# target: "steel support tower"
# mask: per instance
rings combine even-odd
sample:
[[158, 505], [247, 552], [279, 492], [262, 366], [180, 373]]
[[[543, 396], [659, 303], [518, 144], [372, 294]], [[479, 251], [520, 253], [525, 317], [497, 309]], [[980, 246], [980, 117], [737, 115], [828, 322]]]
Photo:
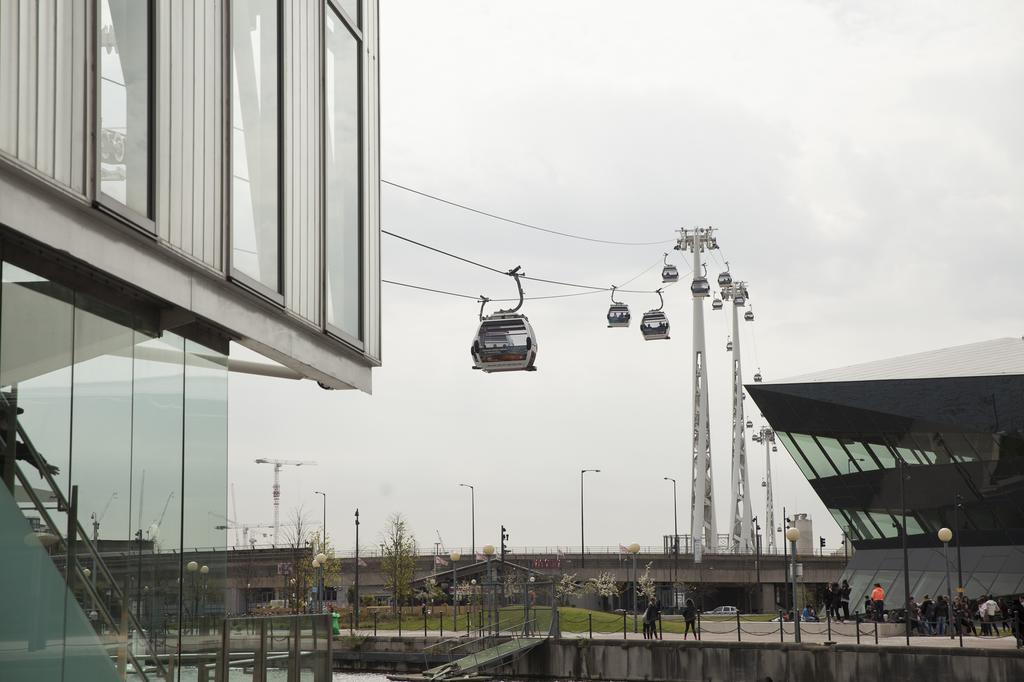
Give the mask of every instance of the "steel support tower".
[[746, 282], [733, 282], [721, 285], [722, 301], [731, 302], [732, 320], [732, 460], [730, 529], [729, 544], [731, 551], [738, 553], [753, 552], [755, 547], [747, 462], [743, 392], [739, 322], [740, 311], [745, 307], [748, 295]]
[[712, 227], [706, 228], [681, 229], [675, 248], [681, 251], [690, 251], [693, 256], [693, 280], [691, 287], [693, 302], [693, 384], [691, 533], [694, 563], [701, 562], [705, 545], [710, 544], [712, 550], [717, 550], [717, 531], [714, 502], [709, 420], [708, 389], [703, 303], [711, 291], [701, 265], [701, 252], [718, 248]]
[[766, 548], [766, 553], [775, 553], [777, 549], [771, 474], [771, 452], [777, 451], [775, 435], [774, 431], [766, 426], [762, 426], [757, 434], [753, 435], [753, 441], [765, 444], [765, 477], [761, 485], [765, 488], [766, 500], [766, 526], [767, 532], [766, 537], [767, 541]]

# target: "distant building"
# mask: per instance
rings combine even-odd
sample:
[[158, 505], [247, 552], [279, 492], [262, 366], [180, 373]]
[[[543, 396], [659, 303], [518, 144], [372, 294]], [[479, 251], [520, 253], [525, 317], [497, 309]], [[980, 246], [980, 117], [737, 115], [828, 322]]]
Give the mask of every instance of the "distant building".
[[[99, 0], [92, 2], [0, 2], [0, 472], [0, 605], [0, 641], [5, 679], [61, 680], [62, 670], [74, 670], [77, 679], [120, 679], [105, 644], [141, 655], [178, 653], [184, 638], [208, 630], [223, 611], [226, 576], [228, 371], [270, 372], [314, 380], [326, 388], [371, 390], [371, 369], [380, 364], [378, 33], [376, 0], [174, 0]], [[232, 340], [282, 365], [239, 363], [228, 357]], [[87, 540], [123, 547], [114, 570]], [[193, 568], [181, 554], [196, 547], [205, 552]]]
[[[917, 599], [947, 592], [943, 550], [936, 534], [941, 527], [951, 528], [960, 547], [963, 586], [968, 596], [1017, 594], [1024, 590], [1024, 339], [1005, 338], [852, 366], [772, 383], [751, 384], [746, 387], [782, 444], [857, 550], [843, 576], [850, 581], [854, 605], [878, 581], [887, 590], [886, 605], [898, 609], [905, 599], [902, 552], [898, 529], [905, 508], [909, 548], [911, 594]], [[949, 566], [954, 594], [958, 579], [957, 553], [951, 545]], [[897, 465], [903, 461], [905, 503], [901, 505]]]

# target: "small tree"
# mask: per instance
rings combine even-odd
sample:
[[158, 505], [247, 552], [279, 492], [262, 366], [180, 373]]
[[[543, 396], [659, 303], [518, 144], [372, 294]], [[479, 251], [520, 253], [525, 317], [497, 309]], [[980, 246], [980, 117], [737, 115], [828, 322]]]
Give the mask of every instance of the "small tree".
[[637, 580], [637, 590], [638, 594], [645, 602], [656, 597], [656, 585], [654, 580], [650, 573], [652, 564], [650, 561], [645, 567], [643, 574]]
[[404, 517], [398, 512], [388, 518], [387, 524], [381, 535], [383, 551], [381, 562], [381, 570], [385, 577], [385, 588], [391, 593], [393, 600], [393, 609], [409, 599], [413, 595], [412, 583], [415, 567], [415, 558], [417, 551], [416, 541]]
[[555, 587], [555, 593], [557, 598], [562, 605], [566, 605], [568, 601], [579, 594], [581, 590], [581, 586], [576, 578], [576, 573], [568, 573], [562, 575]]
[[598, 595], [605, 598], [610, 598], [618, 595], [620, 592], [616, 576], [608, 572], [602, 572], [598, 577], [589, 583], [590, 588]]

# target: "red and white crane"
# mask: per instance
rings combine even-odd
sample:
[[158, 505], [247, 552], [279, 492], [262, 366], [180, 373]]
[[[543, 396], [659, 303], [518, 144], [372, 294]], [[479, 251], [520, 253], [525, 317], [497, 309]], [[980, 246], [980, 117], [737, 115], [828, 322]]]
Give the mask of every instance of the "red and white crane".
[[273, 497], [273, 523], [274, 533], [273, 544], [277, 546], [279, 533], [280, 489], [280, 471], [283, 466], [314, 466], [318, 462], [312, 461], [282, 460], [266, 458], [257, 458], [254, 463], [267, 464], [272, 464], [274, 468]]

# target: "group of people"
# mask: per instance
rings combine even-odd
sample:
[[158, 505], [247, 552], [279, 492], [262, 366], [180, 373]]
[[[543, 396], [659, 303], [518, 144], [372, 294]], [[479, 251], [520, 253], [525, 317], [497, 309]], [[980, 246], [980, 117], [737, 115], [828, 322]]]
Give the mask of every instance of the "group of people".
[[[658, 626], [661, 610], [660, 602], [653, 598], [649, 601], [644, 613], [643, 622], [643, 639], [662, 639], [662, 635], [659, 631]], [[692, 633], [695, 639], [698, 638], [696, 626], [697, 609], [692, 599], [686, 599], [682, 614], [685, 625], [683, 636], [684, 641]]]
[[843, 622], [850, 618], [850, 600], [851, 590], [848, 581], [844, 580], [841, 585], [838, 583], [832, 583], [826, 587], [824, 602], [824, 607], [831, 619]]
[[[933, 599], [927, 594], [919, 604], [912, 595], [909, 600], [907, 617], [910, 623], [912, 632], [922, 635], [968, 634], [975, 636], [995, 636], [1012, 632], [1016, 638], [1018, 648], [1024, 647], [1024, 594], [1014, 599], [996, 598], [991, 595], [982, 595], [976, 600], [959, 593], [953, 600], [951, 614], [947, 597], [940, 595]], [[875, 583], [870, 595], [865, 597], [865, 613], [869, 618], [880, 622], [886, 619], [884, 603], [886, 594], [879, 583]], [[951, 623], [952, 632], [948, 631]]]

